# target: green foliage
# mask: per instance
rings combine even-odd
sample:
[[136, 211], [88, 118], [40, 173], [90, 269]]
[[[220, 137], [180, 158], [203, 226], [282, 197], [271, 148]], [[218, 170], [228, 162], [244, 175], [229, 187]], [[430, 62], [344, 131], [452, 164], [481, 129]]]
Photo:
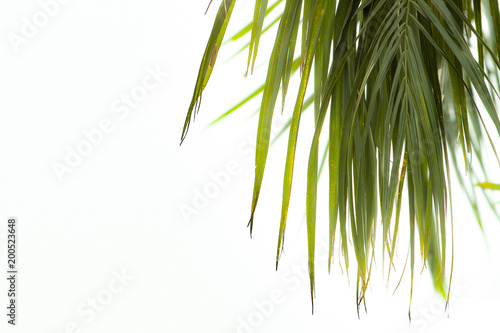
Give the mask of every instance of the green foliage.
[[[330, 265], [332, 261], [335, 238], [338, 232], [345, 266], [349, 267], [348, 244], [350, 235], [357, 264], [357, 301], [358, 309], [365, 296], [374, 259], [376, 229], [382, 234], [382, 258], [389, 257], [388, 274], [391, 270], [399, 228], [404, 227], [400, 219], [403, 191], [407, 191], [409, 219], [405, 224], [410, 231], [409, 252], [412, 291], [417, 243], [423, 263], [431, 270], [436, 290], [448, 300], [450, 284], [444, 278], [453, 274], [453, 219], [447, 210], [451, 204], [451, 188], [450, 165], [457, 171], [459, 184], [465, 190], [481, 227], [476, 192], [499, 187], [490, 182], [468, 187], [466, 181], [477, 182], [486, 177], [481, 147], [485, 133], [496, 156], [496, 152], [484, 123], [485, 110], [495, 130], [494, 136], [500, 135], [500, 122], [494, 100], [498, 86], [500, 22], [497, 0], [299, 0], [276, 1], [269, 9], [267, 0], [256, 0], [253, 22], [230, 39], [237, 40], [250, 34], [248, 68], [253, 69], [266, 16], [271, 10], [282, 9], [277, 34], [269, 63], [265, 84], [242, 102], [224, 114], [221, 119], [262, 93], [257, 135], [255, 180], [249, 225], [252, 230], [270, 143], [271, 124], [276, 103], [281, 88], [284, 101], [292, 74], [300, 67], [300, 82], [291, 119], [287, 125], [289, 132], [287, 153], [283, 184], [283, 199], [276, 262], [277, 266], [282, 252], [290, 198], [301, 113], [308, 104], [314, 103], [315, 131], [308, 160], [306, 208], [311, 301], [314, 297], [314, 269], [319, 148], [320, 137], [326, 121], [328, 138], [329, 226]], [[194, 111], [199, 105], [203, 90], [209, 78], [231, 14], [235, 1], [224, 0], [219, 9], [216, 20], [203, 60], [182, 135], [184, 140]], [[305, 94], [312, 76], [313, 96], [308, 101]], [[449, 254], [451, 248], [451, 268], [446, 265]], [[474, 169], [470, 162], [472, 154], [475, 158]], [[300, 50], [299, 58], [294, 58], [296, 49]], [[477, 43], [477, 51], [471, 45]]]
[[480, 186], [485, 189], [496, 190], [500, 190], [500, 184], [494, 184], [489, 182], [486, 182], [482, 183], [478, 183], [478, 186]]

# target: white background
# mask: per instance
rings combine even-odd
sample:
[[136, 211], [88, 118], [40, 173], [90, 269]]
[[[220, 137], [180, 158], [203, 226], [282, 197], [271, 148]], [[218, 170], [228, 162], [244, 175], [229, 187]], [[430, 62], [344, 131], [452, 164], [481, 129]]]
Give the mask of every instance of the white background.
[[[21, 45], [14, 47], [11, 34], [21, 35], [26, 19], [31, 22], [42, 10], [38, 1], [2, 1], [0, 5], [0, 111], [0, 227], [1, 271], [6, 272], [6, 221], [11, 215], [19, 218], [19, 269], [18, 326], [12, 327], [6, 323], [7, 283], [3, 277], [0, 282], [1, 332], [79, 332], [365, 332], [369, 330], [391, 332], [435, 332], [461, 330], [491, 331], [497, 324], [500, 295], [500, 223], [484, 208], [485, 236], [481, 232], [456, 182], [454, 186], [455, 251], [454, 282], [448, 317], [439, 296], [433, 292], [429, 274], [418, 263], [412, 305], [413, 325], [408, 323], [409, 287], [408, 270], [395, 296], [391, 295], [402, 271], [407, 249], [407, 233], [402, 226], [397, 265], [388, 290], [382, 273], [381, 246], [367, 299], [368, 314], [363, 311], [356, 318], [354, 256], [350, 256], [350, 285], [340, 269], [337, 250], [332, 275], [328, 275], [322, 247], [318, 245], [315, 315], [311, 315], [308, 280], [302, 267], [306, 259], [305, 202], [305, 164], [313, 127], [310, 117], [304, 115], [284, 255], [277, 273], [274, 267], [286, 142], [284, 137], [272, 146], [251, 241], [247, 227], [253, 181], [252, 171], [258, 102], [253, 102], [216, 126], [206, 128], [208, 124], [259, 86], [264, 79], [274, 31], [264, 35], [255, 74], [245, 79], [246, 52], [230, 59], [247, 41], [225, 45], [204, 96], [201, 110], [183, 145], [179, 147], [181, 132], [203, 51], [214, 19], [218, 2], [203, 16], [208, 1], [72, 0], [60, 5], [52, 17]], [[54, 163], [67, 164], [68, 150], [75, 150], [87, 140], [84, 133], [97, 129], [103, 120], [112, 128], [89, 152], [61, 175], [54, 171]], [[115, 112], [123, 95], [140, 88], [150, 69], [168, 73], [130, 113]], [[226, 36], [230, 36], [251, 20], [254, 1], [238, 1]], [[320, 185], [318, 240], [326, 240], [327, 187]], [[233, 169], [228, 183], [211, 189], [217, 193], [205, 202], [196, 194], [215, 184], [212, 176]], [[195, 216], [181, 213], [187, 206], [197, 210]], [[125, 282], [116, 279], [115, 275], [126, 274]], [[296, 91], [296, 85], [290, 86], [289, 97]], [[498, 172], [498, 166], [492, 161], [491, 170]], [[290, 113], [290, 101], [284, 114]]]

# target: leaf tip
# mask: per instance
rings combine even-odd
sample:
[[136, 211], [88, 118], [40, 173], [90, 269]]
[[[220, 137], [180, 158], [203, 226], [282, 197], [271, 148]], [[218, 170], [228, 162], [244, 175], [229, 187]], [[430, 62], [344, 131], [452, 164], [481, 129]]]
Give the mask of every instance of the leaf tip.
[[247, 225], [247, 227], [251, 228], [250, 229], [250, 237], [252, 240], [253, 226], [253, 212], [251, 216], [251, 217]]

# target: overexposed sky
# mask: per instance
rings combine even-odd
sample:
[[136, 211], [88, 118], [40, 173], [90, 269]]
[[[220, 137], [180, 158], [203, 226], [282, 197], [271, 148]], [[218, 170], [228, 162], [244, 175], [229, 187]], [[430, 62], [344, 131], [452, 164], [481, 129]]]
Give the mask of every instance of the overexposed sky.
[[[354, 258], [352, 254], [349, 281], [340, 268], [337, 250], [332, 275], [328, 275], [323, 245], [327, 238], [327, 188], [324, 182], [319, 186], [317, 268], [315, 315], [311, 316], [306, 260], [305, 197], [306, 162], [313, 131], [312, 112], [304, 114], [298, 148], [295, 176], [285, 247], [278, 272], [274, 269], [281, 203], [283, 171], [286, 153], [286, 135], [272, 146], [251, 239], [247, 227], [251, 201], [258, 99], [214, 127], [207, 125], [258, 87], [264, 80], [275, 30], [271, 29], [262, 40], [254, 75], [245, 78], [247, 52], [234, 56], [250, 39], [224, 45], [203, 98], [201, 109], [183, 145], [179, 146], [182, 128], [202, 56], [217, 9], [217, 1], [204, 17], [208, 1], [43, 0], [4, 2], [0, 5], [0, 69], [1, 139], [0, 171], [0, 270], [6, 274], [6, 237], [8, 216], [18, 217], [18, 326], [6, 325], [7, 280], [0, 281], [1, 332], [86, 333], [115, 332], [365, 332], [369, 330], [391, 332], [437, 332], [467, 329], [484, 330], [495, 327], [500, 297], [500, 223], [483, 207], [485, 235], [481, 233], [457, 183], [453, 184], [455, 233], [454, 282], [449, 314], [445, 314], [442, 300], [433, 291], [428, 271], [416, 274], [412, 306], [413, 325], [408, 323], [409, 281], [408, 270], [395, 296], [391, 296], [404, 266], [408, 240], [403, 210], [397, 265], [387, 289], [379, 259], [367, 298], [368, 313], [356, 314]], [[252, 19], [254, 1], [238, 0], [226, 37], [232, 35]], [[292, 82], [283, 117], [276, 108], [275, 124], [285, 121], [290, 114], [298, 84]], [[498, 167], [492, 158], [489, 168], [498, 174]]]

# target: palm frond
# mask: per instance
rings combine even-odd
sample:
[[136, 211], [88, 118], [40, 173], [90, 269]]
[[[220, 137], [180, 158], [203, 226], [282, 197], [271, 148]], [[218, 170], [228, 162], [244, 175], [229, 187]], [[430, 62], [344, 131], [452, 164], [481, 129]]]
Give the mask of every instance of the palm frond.
[[[393, 265], [399, 231], [406, 226], [410, 232], [409, 247], [411, 290], [412, 294], [417, 249], [425, 267], [429, 268], [437, 291], [448, 301], [453, 267], [453, 217], [450, 213], [452, 201], [451, 165], [458, 175], [458, 183], [465, 192], [481, 228], [477, 194], [482, 191], [493, 212], [495, 208], [484, 189], [498, 189], [498, 185], [480, 181], [488, 178], [484, 164], [484, 155], [481, 145], [487, 139], [496, 157], [493, 137], [500, 137], [500, 121], [495, 103], [499, 88], [500, 22], [499, 4], [496, 0], [287, 0], [278, 19], [279, 25], [264, 85], [216, 120], [222, 119], [262, 93], [257, 133], [255, 178], [249, 225], [252, 231], [269, 148], [272, 117], [281, 87], [284, 104], [292, 74], [300, 68], [299, 85], [291, 118], [279, 136], [288, 130], [289, 136], [283, 183], [283, 195], [276, 261], [277, 268], [282, 253], [294, 171], [296, 147], [303, 109], [313, 103], [315, 128], [308, 161], [306, 203], [306, 213], [311, 300], [314, 301], [317, 187], [322, 165], [328, 160], [329, 214], [329, 269], [332, 261], [335, 239], [338, 232], [345, 267], [349, 267], [349, 235], [352, 241], [357, 267], [357, 308], [364, 301], [375, 256], [376, 231], [381, 232], [382, 258], [388, 257], [388, 277]], [[203, 60], [183, 132], [184, 137], [209, 77], [235, 1], [223, 0]], [[247, 69], [253, 70], [266, 15], [276, 9], [281, 0], [269, 5], [267, 0], [256, 0], [253, 21], [230, 39], [236, 41], [250, 34]], [[319, 143], [328, 112], [327, 148], [319, 168]], [[403, 224], [400, 219], [405, 190], [408, 198], [409, 224]], [[306, 100], [306, 92], [311, 79], [313, 95]], [[492, 122], [495, 134], [488, 133], [485, 121]], [[295, 58], [296, 48], [301, 53]]]

